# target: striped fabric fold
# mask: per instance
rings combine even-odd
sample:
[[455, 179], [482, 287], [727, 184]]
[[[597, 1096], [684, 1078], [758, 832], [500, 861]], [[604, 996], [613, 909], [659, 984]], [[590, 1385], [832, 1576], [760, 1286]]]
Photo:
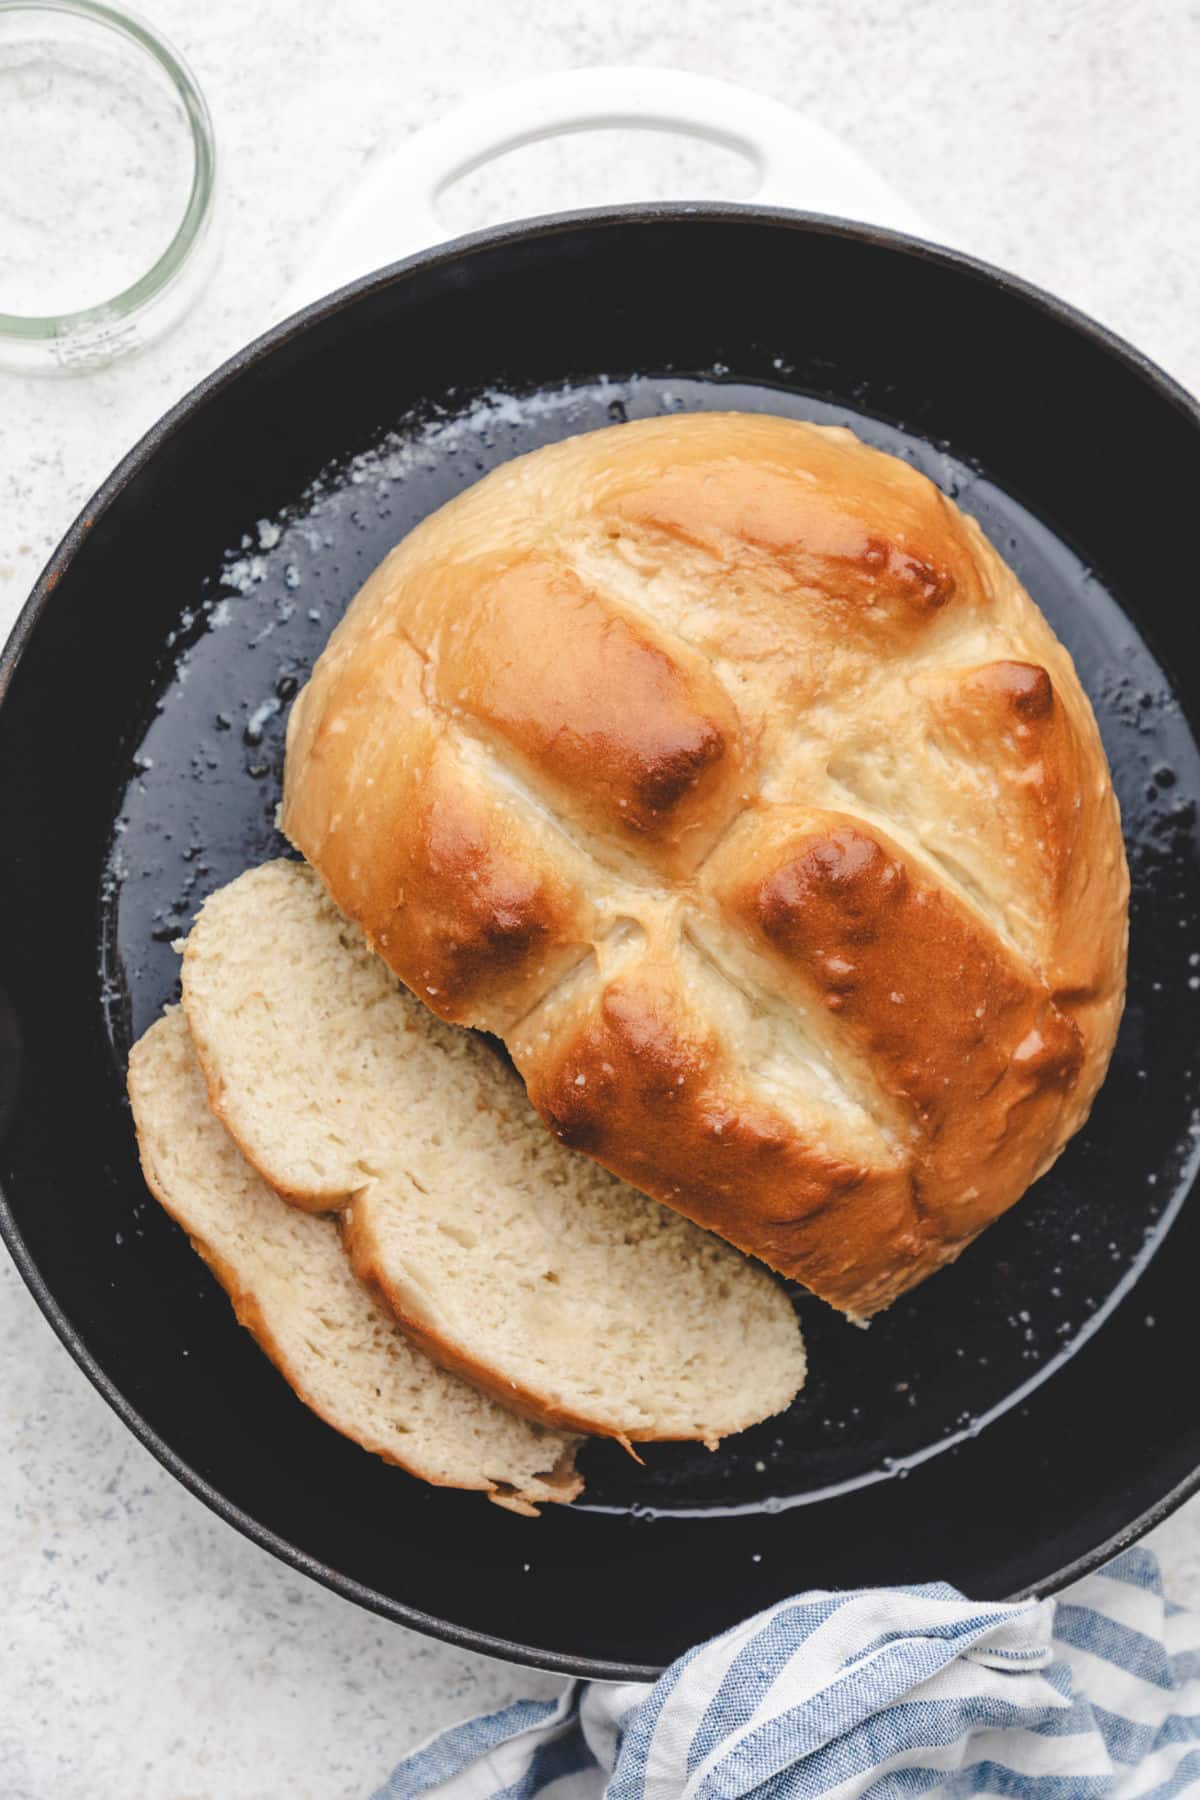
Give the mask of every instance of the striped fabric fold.
[[687, 1800], [905, 1800], [996, 1795], [1011, 1800], [1167, 1800], [1200, 1792], [1200, 1618], [1166, 1601], [1155, 1556], [1135, 1547], [1054, 1601], [976, 1605], [946, 1585], [803, 1595], [781, 1603], [681, 1657], [654, 1685], [573, 1682], [555, 1702], [522, 1702], [445, 1731], [402, 1761], [373, 1800]]

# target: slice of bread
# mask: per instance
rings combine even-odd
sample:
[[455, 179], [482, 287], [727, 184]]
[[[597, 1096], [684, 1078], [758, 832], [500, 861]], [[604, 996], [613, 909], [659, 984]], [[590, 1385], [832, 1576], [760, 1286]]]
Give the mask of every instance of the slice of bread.
[[434, 1485], [480, 1490], [514, 1511], [535, 1515], [538, 1502], [571, 1501], [583, 1487], [572, 1466], [577, 1440], [540, 1427], [498, 1405], [421, 1354], [355, 1278], [342, 1251], [336, 1222], [300, 1213], [284, 1204], [249, 1167], [210, 1110], [183, 1013], [175, 1007], [150, 1028], [131, 1052], [128, 1081], [144, 1175], [153, 1194], [188, 1234], [233, 1301], [235, 1312], [305, 1404], [346, 1437]]
[[397, 982], [303, 864], [278, 861], [247, 873], [207, 900], [183, 955], [183, 1001], [213, 1106], [243, 1152], [277, 1192], [303, 1208], [344, 1210], [347, 1245], [357, 1273], [384, 1296], [409, 1334], [437, 1360], [546, 1423], [630, 1440], [691, 1439], [711, 1443], [788, 1407], [804, 1378], [804, 1353], [796, 1316], [786, 1295], [759, 1265], [554, 1141], [530, 1107], [518, 1079], [482, 1038], [440, 1021]]

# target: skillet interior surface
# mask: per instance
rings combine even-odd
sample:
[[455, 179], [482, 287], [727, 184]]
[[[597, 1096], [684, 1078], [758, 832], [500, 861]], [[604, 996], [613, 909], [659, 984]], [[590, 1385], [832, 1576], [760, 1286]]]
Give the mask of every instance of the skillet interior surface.
[[[1200, 1404], [1163, 1374], [1195, 1363], [1189, 1292], [1200, 1228], [1187, 1198], [1200, 1145], [1200, 871], [1194, 610], [1185, 599], [1200, 432], [1183, 399], [1107, 341], [1009, 282], [885, 238], [735, 208], [707, 214], [615, 215], [492, 235], [359, 290], [240, 359], [137, 452], [52, 566], [0, 713], [3, 979], [24, 1052], [2, 1157], [12, 1247], [77, 1354], [160, 1456], [259, 1540], [371, 1606], [486, 1648], [595, 1672], [645, 1672], [754, 1608], [806, 1586], [946, 1578], [983, 1598], [1051, 1585], [1182, 1492], [1200, 1459]], [[584, 1501], [529, 1524], [464, 1494], [434, 1493], [345, 1443], [304, 1411], [236, 1323], [220, 1291], [141, 1185], [122, 1088], [127, 1047], [177, 990], [176, 939], [205, 895], [250, 864], [286, 851], [274, 828], [288, 703], [355, 589], [388, 548], [427, 512], [505, 458], [571, 433], [654, 413], [704, 408], [766, 410], [842, 424], [918, 465], [979, 519], [1073, 653], [1097, 711], [1123, 809], [1134, 884], [1129, 1004], [1112, 1069], [1089, 1125], [1047, 1177], [954, 1266], [860, 1333], [798, 1293], [813, 1374], [792, 1412], [721, 1447], [650, 1446], [642, 1469], [611, 1444], [586, 1448]]]

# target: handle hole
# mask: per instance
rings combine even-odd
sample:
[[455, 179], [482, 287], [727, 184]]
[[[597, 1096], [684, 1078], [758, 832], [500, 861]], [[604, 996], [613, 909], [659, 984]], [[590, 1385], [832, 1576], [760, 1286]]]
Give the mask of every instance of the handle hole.
[[756, 171], [750, 159], [731, 147], [679, 132], [653, 127], [608, 127], [556, 136], [512, 149], [449, 184], [436, 201], [438, 216], [449, 235], [479, 229], [497, 221], [574, 208], [662, 200], [735, 200], [749, 198], [756, 186]]

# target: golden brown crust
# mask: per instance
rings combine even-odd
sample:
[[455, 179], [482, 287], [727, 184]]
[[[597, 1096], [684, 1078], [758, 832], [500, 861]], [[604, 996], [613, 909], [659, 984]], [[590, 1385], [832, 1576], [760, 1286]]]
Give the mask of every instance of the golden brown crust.
[[990, 769], [993, 805], [979, 818], [978, 831], [994, 840], [993, 859], [1003, 869], [1009, 856], [1016, 858], [1027, 902], [1042, 926], [1035, 948], [1037, 961], [1057, 999], [1071, 1006], [1078, 1020], [1098, 1009], [1102, 1017], [1085, 1033], [1090, 1051], [1103, 1048], [1116, 1026], [1124, 978], [1128, 884], [1116, 803], [1091, 718], [1072, 719], [1086, 701], [1072, 683], [1059, 690], [1040, 664], [997, 661], [963, 672], [958, 679], [929, 692], [931, 740], [961, 757]]
[[914, 1208], [943, 1242], [974, 1235], [1026, 1187], [1074, 1094], [1082, 1061], [1082, 1035], [1073, 1020], [1060, 1010], [1044, 980], [1025, 969], [990, 928], [951, 893], [926, 877], [893, 842], [838, 814], [801, 814], [774, 821], [774, 836], [727, 894], [727, 905], [745, 929], [757, 934], [800, 1001], [815, 1001], [836, 1016], [841, 1032], [869, 1064], [898, 1122], [909, 1168]]
[[[322, 657], [290, 725], [284, 827], [399, 975], [443, 1015], [501, 1031], [551, 1129], [636, 1184], [856, 1314], [873, 1311], [957, 1253], [1046, 1167], [1085, 1118], [1110, 1056], [1123, 997], [1128, 879], [1115, 800], [1094, 720], [1068, 655], [981, 532], [915, 470], [838, 432], [767, 417], [707, 415], [651, 421], [570, 441], [508, 465], [425, 522], [373, 575]], [[471, 858], [502, 858], [515, 903], [471, 875]], [[472, 856], [442, 855], [439, 832], [467, 809]], [[407, 658], [410, 705], [388, 704]]]
[[643, 622], [628, 617], [565, 564], [535, 553], [497, 561], [481, 559], [427, 569], [409, 593], [405, 631], [427, 659], [427, 690], [447, 714], [470, 696], [467, 728], [502, 741], [523, 773], [561, 813], [581, 826], [631, 842], [653, 863], [679, 873], [698, 860], [735, 804], [741, 730], [735, 707], [705, 660], [682, 644], [668, 645]]
[[[317, 867], [344, 913], [361, 926], [369, 941], [434, 1011], [448, 1020], [500, 1024], [530, 1003], [583, 954], [591, 933], [587, 903], [547, 858], [544, 840], [503, 794], [464, 762], [444, 730], [445, 721], [427, 702], [420, 659], [404, 636], [394, 637], [381, 651], [373, 644], [361, 645], [344, 670], [339, 706], [311, 719], [298, 704], [292, 738], [313, 775], [302, 798], [290, 797], [287, 829]], [[407, 797], [402, 814], [395, 811], [399, 795]]]
[[869, 637], [915, 637], [947, 604], [973, 600], [979, 585], [948, 521], [919, 489], [901, 530], [896, 489], [880, 495], [838, 489], [836, 478], [810, 480], [754, 463], [683, 462], [648, 483], [623, 494], [613, 511], [618, 520], [679, 540], [705, 552], [733, 570], [755, 576], [778, 597], [804, 593], [810, 618]]
[[513, 1053], [528, 1082], [531, 1099], [557, 1137], [701, 1224], [737, 1242], [753, 1239], [754, 1253], [781, 1272], [803, 1267], [807, 1284], [833, 1302], [866, 1314], [894, 1297], [897, 1272], [947, 1259], [913, 1210], [907, 1173], [890, 1161], [852, 1160], [807, 1141], [782, 1112], [745, 1094], [732, 1058], [692, 1014], [668, 975], [644, 968], [604, 989], [583, 1019], [573, 1019], [550, 1046], [540, 1045], [535, 1057], [519, 1039]]

